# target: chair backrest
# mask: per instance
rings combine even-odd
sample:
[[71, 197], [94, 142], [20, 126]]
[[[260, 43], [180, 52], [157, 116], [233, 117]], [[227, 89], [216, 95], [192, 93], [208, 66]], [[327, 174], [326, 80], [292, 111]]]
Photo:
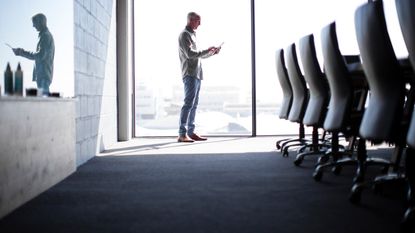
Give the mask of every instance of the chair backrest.
[[290, 82], [292, 87], [293, 93], [293, 101], [291, 109], [289, 115], [289, 121], [295, 122], [302, 123], [305, 111], [307, 106], [308, 100], [308, 90], [303, 76], [299, 67], [298, 61], [296, 53], [295, 44], [293, 43], [285, 49], [286, 53], [285, 55], [288, 74]]
[[[395, 0], [398, 17], [403, 37], [409, 54], [409, 58], [413, 68], [415, 71], [415, 1], [411, 0]], [[407, 138], [407, 144], [415, 149], [415, 114], [412, 112], [412, 118], [410, 122]]]
[[355, 23], [356, 35], [362, 61], [362, 64], [370, 90], [370, 97], [368, 106], [363, 117], [359, 132], [361, 136], [367, 139], [378, 141], [393, 141], [397, 133], [400, 129], [400, 125], [402, 118], [405, 93], [405, 82], [402, 74], [388, 34], [387, 30], [382, 1], [373, 1], [365, 4], [356, 9], [355, 16]]
[[315, 126], [322, 126], [325, 118], [329, 101], [329, 88], [327, 80], [325, 76], [321, 71], [319, 63], [317, 58], [314, 41], [314, 36], [311, 34], [300, 39], [299, 44], [299, 48], [300, 56], [303, 67], [304, 73], [304, 77], [308, 85], [310, 97], [309, 100], [303, 121], [304, 125]]
[[341, 131], [346, 127], [349, 122], [353, 100], [353, 88], [350, 76], [344, 59], [339, 49], [336, 31], [336, 26], [335, 22], [333, 22], [323, 28], [321, 32], [321, 43], [324, 62], [324, 69], [329, 85], [331, 95], [328, 110], [323, 127], [328, 131]]
[[415, 70], [415, 1], [411, 0], [395, 0], [397, 12], [401, 30], [403, 35], [404, 40], [409, 53], [409, 57], [412, 65]]
[[279, 118], [284, 119], [288, 119], [288, 117], [291, 107], [293, 99], [293, 93], [291, 85], [289, 80], [284, 58], [284, 53], [283, 49], [279, 49], [276, 53], [276, 65], [277, 73], [280, 85], [282, 89], [283, 94], [283, 98], [279, 114]]

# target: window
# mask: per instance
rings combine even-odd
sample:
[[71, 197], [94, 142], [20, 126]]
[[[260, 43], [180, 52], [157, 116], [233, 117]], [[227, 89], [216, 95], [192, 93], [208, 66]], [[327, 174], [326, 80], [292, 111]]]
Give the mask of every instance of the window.
[[197, 31], [198, 49], [205, 49], [211, 46], [217, 46], [224, 42], [222, 49], [219, 55], [202, 60], [204, 76], [202, 83], [198, 109], [196, 116], [197, 132], [204, 135], [251, 135], [252, 110], [251, 103], [251, 37], [250, 0], [230, 0], [226, 1], [216, 0], [205, 1], [185, 0], [172, 1], [168, 0], [158, 0], [150, 1], [140, 0], [134, 2], [135, 26], [135, 108], [136, 136], [169, 136], [178, 134], [179, 115], [183, 100], [183, 88], [178, 51], [178, 35], [185, 27], [187, 20], [187, 13], [193, 11], [201, 15], [201, 24]]
[[[54, 39], [55, 47], [54, 65], [53, 80], [50, 87], [50, 92], [60, 92], [61, 96], [74, 96], [74, 34], [73, 30], [74, 26], [73, 1], [67, 0], [62, 1], [46, 0], [41, 1], [23, 0], [17, 0], [13, 1], [1, 1], [0, 6], [0, 40], [2, 44], [0, 46], [0, 65], [4, 71], [8, 62], [14, 72], [20, 62], [24, 75], [24, 79], [23, 88], [36, 88], [36, 83], [32, 81], [32, 74], [34, 61], [18, 56], [14, 55], [11, 49], [3, 43], [7, 43], [14, 47], [20, 47], [29, 51], [36, 51], [38, 39], [38, 33], [32, 25], [32, 16], [38, 13], [43, 13], [47, 18], [47, 25]], [[3, 75], [0, 78], [1, 93], [4, 94], [4, 86]]]
[[[140, 0], [135, 2], [135, 63], [136, 85], [135, 108], [136, 136], [158, 136], [177, 135], [180, 109], [183, 102], [183, 85], [181, 81], [177, 42], [178, 34], [185, 27], [187, 13], [191, 11], [198, 12], [202, 18], [201, 26], [197, 31], [200, 49], [225, 42], [220, 55], [203, 61], [205, 79], [202, 83], [202, 88], [196, 122], [200, 133], [210, 135], [252, 135], [251, 54], [251, 0], [240, 1], [236, 0], [221, 1], [217, 0], [182, 0], [176, 1], [162, 0], [150, 1]], [[320, 0], [314, 1], [302, 0], [292, 1], [254, 1], [255, 6], [256, 112], [256, 135], [298, 134], [298, 125], [278, 118], [279, 106], [282, 96], [275, 67], [275, 53], [278, 48], [285, 48], [292, 43], [298, 43], [300, 38], [310, 33], [314, 33], [317, 56], [323, 68], [320, 40], [321, 29], [333, 21], [336, 21], [339, 46], [343, 54], [359, 54], [355, 36], [354, 15], [356, 8], [367, 1], [363, 0]], [[392, 41], [399, 58], [407, 55], [398, 24], [393, 0], [385, 0], [386, 17]], [[307, 127], [306, 132], [311, 134], [311, 128]]]
[[[257, 95], [257, 135], [271, 135], [294, 134], [298, 134], [298, 124], [294, 123], [278, 118], [280, 101], [282, 100], [282, 91], [279, 84], [276, 71], [275, 58], [275, 52], [282, 47], [284, 49], [293, 42], [297, 44], [300, 38], [309, 34], [314, 33], [317, 54], [319, 57], [320, 65], [323, 65], [320, 42], [320, 32], [323, 27], [335, 20], [337, 21], [337, 30], [339, 38], [339, 43], [344, 53], [358, 54], [357, 44], [354, 33], [354, 11], [364, 0], [343, 1], [323, 0], [312, 1], [304, 0], [297, 0], [293, 1], [255, 1], [256, 47], [256, 73]], [[306, 126], [306, 133], [311, 133], [311, 128]], [[301, 63], [297, 47], [297, 54], [301, 68]]]

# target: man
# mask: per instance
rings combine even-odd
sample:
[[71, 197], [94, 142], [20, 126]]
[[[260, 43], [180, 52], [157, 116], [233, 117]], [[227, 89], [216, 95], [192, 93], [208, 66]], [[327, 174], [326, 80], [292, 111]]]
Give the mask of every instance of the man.
[[179, 54], [181, 65], [182, 75], [184, 86], [184, 104], [181, 110], [178, 142], [190, 142], [207, 140], [207, 138], [201, 137], [194, 132], [195, 128], [195, 116], [199, 98], [199, 94], [202, 78], [203, 80], [203, 74], [201, 62], [201, 58], [206, 58], [218, 53], [219, 53], [221, 47], [211, 47], [208, 49], [200, 51], [197, 50], [196, 39], [196, 35], [195, 31], [201, 23], [201, 18], [196, 12], [190, 12], [187, 16], [187, 24], [184, 30], [180, 33], [179, 40]]
[[49, 31], [47, 25], [47, 20], [44, 14], [39, 13], [33, 16], [32, 19], [33, 26], [39, 33], [39, 40], [37, 44], [36, 52], [32, 52], [26, 51], [21, 48], [14, 48], [13, 51], [15, 55], [24, 57], [31, 60], [35, 60], [35, 65], [33, 71], [33, 81], [36, 81], [37, 87], [43, 89], [43, 95], [49, 95], [49, 87], [52, 81], [53, 75], [53, 66], [55, 49], [53, 36]]

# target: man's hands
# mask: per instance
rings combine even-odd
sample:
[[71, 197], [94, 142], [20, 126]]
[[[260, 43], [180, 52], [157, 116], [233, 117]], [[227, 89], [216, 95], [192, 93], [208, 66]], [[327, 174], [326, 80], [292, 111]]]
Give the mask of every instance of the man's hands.
[[222, 47], [211, 47], [208, 49], [210, 54], [213, 55], [218, 54], [220, 52], [221, 48]]
[[214, 49], [216, 50], [215, 51], [214, 54], [218, 54], [220, 52], [221, 48], [222, 47], [218, 47]]
[[18, 56], [22, 54], [23, 53], [23, 49], [21, 48], [12, 48], [13, 51], [16, 56]]

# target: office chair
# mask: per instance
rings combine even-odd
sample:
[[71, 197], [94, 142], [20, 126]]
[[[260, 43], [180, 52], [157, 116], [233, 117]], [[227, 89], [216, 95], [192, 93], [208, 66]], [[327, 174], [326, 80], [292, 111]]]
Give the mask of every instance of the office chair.
[[[279, 118], [288, 120], [288, 118], [292, 103], [293, 99], [293, 93], [291, 85], [288, 76], [287, 70], [285, 64], [284, 54], [284, 50], [279, 48], [276, 52], [276, 68], [279, 82], [283, 93], [283, 97], [279, 114]], [[288, 141], [288, 140], [292, 140], [292, 138], [286, 138], [277, 141], [276, 144], [277, 149], [281, 149], [281, 144]], [[300, 129], [305, 127], [300, 125], [299, 140], [300, 138], [300, 140], [304, 138], [304, 133], [302, 134], [300, 133], [305, 131]]]
[[[322, 128], [327, 111], [329, 101], [330, 93], [328, 82], [325, 76], [321, 71], [316, 54], [314, 40], [314, 36], [311, 34], [300, 39], [299, 44], [300, 56], [304, 71], [304, 76], [309, 88], [309, 95], [310, 95], [303, 121], [305, 125], [313, 127], [312, 136], [312, 142], [309, 146], [313, 149], [309, 152], [298, 153], [294, 163], [297, 167], [301, 164], [305, 156], [322, 154], [326, 152], [330, 145], [329, 143], [320, 143], [318, 136], [318, 129]], [[324, 141], [324, 135], [322, 139]]]
[[[329, 83], [331, 94], [329, 108], [323, 126], [325, 130], [333, 133], [332, 148], [328, 154], [334, 159], [330, 162], [319, 164], [314, 171], [313, 176], [316, 181], [321, 180], [325, 168], [332, 167], [335, 174], [339, 173], [343, 165], [357, 165], [356, 174], [352, 182], [359, 182], [364, 179], [365, 171], [364, 166], [373, 165], [381, 165], [386, 170], [390, 164], [389, 161], [378, 158], [367, 158], [366, 149], [366, 140], [358, 137], [358, 132], [364, 110], [364, 107], [368, 91], [367, 84], [363, 73], [359, 68], [361, 63], [348, 63], [348, 60], [356, 60], [356, 56], [347, 57], [343, 57], [339, 49], [335, 27], [335, 21], [322, 29], [321, 33], [323, 57], [324, 57], [325, 72]], [[349, 141], [349, 145], [347, 149], [343, 151], [338, 150], [338, 135], [341, 131]], [[356, 157], [352, 156], [355, 149], [357, 153]]]
[[283, 49], [279, 49], [276, 53], [276, 65], [278, 77], [279, 82], [282, 89], [283, 94], [283, 98], [280, 111], [279, 114], [279, 118], [282, 119], [288, 119], [289, 112], [291, 108], [293, 98], [293, 94], [290, 82], [288, 77], [287, 70], [285, 66], [284, 53]]
[[[412, 111], [412, 116], [410, 122], [407, 136], [406, 140], [408, 147], [406, 151], [405, 168], [405, 175], [408, 185], [408, 189], [407, 200], [408, 206], [403, 218], [402, 223], [402, 227], [404, 231], [409, 231], [411, 227], [414, 227], [415, 217], [415, 115]], [[396, 8], [399, 22], [403, 37], [408, 51], [410, 63], [412, 64], [412, 68], [415, 69], [415, 1], [411, 0], [395, 0]]]
[[[395, 144], [395, 149], [390, 162], [392, 166], [393, 171], [385, 175], [377, 176], [374, 180], [355, 183], [352, 188], [349, 199], [352, 203], [356, 203], [360, 202], [362, 192], [364, 188], [371, 187], [375, 187], [383, 183], [392, 181], [403, 178], [399, 164], [402, 153], [405, 146], [405, 141], [408, 125], [408, 114], [413, 107], [413, 90], [407, 91], [406, 84], [408, 79], [404, 74], [403, 70], [396, 56], [391, 42], [387, 30], [382, 1], [375, 1], [366, 3], [358, 8], [355, 13], [355, 25], [357, 41], [361, 55], [363, 69], [368, 83], [371, 95], [368, 105], [363, 117], [359, 132], [361, 137], [376, 143], [381, 142], [387, 142]], [[360, 161], [360, 166], [364, 169], [364, 161]]]
[[[286, 62], [288, 77], [291, 84], [292, 89], [293, 93], [293, 100], [290, 112], [288, 118], [289, 121], [298, 123], [300, 126], [300, 139], [295, 141], [298, 143], [290, 144], [286, 142], [282, 143], [283, 153], [284, 156], [288, 156], [288, 151], [289, 147], [305, 145], [310, 141], [304, 138], [304, 127], [303, 120], [305, 112], [309, 99], [309, 95], [305, 80], [303, 76], [299, 67], [295, 48], [295, 44], [292, 44], [286, 48], [285, 58]], [[293, 142], [292, 141], [287, 142]]]

